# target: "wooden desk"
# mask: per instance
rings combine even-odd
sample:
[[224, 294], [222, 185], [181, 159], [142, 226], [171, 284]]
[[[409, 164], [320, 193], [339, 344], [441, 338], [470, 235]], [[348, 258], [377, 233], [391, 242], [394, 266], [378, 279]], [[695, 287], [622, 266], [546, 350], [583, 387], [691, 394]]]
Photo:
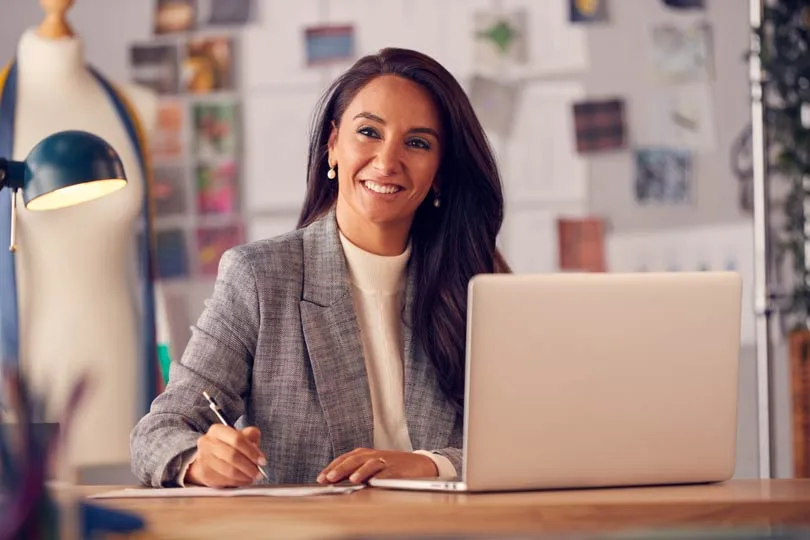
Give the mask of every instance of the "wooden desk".
[[[743, 527], [777, 525], [810, 527], [810, 480], [773, 480], [769, 481], [732, 481], [726, 484], [676, 487], [485, 494], [451, 494], [393, 491], [369, 488], [351, 494], [301, 499], [260, 498], [134, 499], [103, 499], [94, 502], [136, 512], [147, 520], [150, 533], [137, 538], [177, 539], [181, 538], [250, 540], [256, 538], [347, 538], [365, 535], [437, 533], [443, 534], [492, 533], [504, 534], [573, 531], [608, 531], [682, 527]], [[112, 489], [107, 486], [79, 488], [84, 495]]]

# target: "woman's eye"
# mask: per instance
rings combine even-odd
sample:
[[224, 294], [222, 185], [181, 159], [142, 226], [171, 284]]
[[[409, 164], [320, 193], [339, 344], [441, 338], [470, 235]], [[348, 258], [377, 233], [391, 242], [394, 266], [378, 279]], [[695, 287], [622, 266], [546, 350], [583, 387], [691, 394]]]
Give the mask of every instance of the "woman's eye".
[[429, 150], [431, 147], [429, 143], [423, 139], [416, 138], [409, 140], [407, 144], [412, 147], [425, 150]]
[[366, 136], [375, 138], [379, 138], [377, 131], [370, 127], [364, 127], [360, 129], [359, 128], [358, 133], [359, 133]]

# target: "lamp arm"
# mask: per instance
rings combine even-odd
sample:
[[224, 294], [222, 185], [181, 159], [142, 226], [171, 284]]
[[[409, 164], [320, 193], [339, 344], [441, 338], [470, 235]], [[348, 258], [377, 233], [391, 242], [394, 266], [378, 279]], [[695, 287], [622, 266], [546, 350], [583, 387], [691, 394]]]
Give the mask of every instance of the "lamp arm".
[[16, 251], [16, 203], [17, 201], [16, 192], [23, 188], [25, 175], [25, 163], [0, 158], [0, 192], [4, 188], [8, 188], [12, 191], [11, 198], [11, 213], [10, 240], [9, 249], [12, 253]]
[[14, 191], [23, 188], [25, 175], [25, 163], [11, 160], [0, 157], [0, 191], [4, 188], [8, 188]]

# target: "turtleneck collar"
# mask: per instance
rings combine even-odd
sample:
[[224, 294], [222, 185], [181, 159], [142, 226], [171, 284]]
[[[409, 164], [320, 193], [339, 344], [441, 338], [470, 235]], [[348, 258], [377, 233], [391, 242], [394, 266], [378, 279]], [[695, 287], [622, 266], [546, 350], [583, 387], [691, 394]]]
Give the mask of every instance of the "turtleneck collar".
[[339, 231], [339, 235], [348, 266], [350, 279], [353, 285], [362, 291], [385, 294], [391, 294], [396, 293], [404, 289], [406, 284], [406, 274], [405, 270], [411, 253], [411, 246], [410, 241], [403, 253], [395, 256], [387, 256], [377, 255], [366, 251], [355, 245]]

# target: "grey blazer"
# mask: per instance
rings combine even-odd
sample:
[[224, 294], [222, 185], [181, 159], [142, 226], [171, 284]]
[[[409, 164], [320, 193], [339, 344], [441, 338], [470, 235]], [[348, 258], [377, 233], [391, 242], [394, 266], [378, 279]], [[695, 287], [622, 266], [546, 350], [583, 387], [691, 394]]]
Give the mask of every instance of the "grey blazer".
[[[262, 431], [261, 448], [269, 460], [270, 483], [312, 483], [320, 471], [335, 457], [359, 447], [373, 447], [372, 409], [362, 345], [354, 309], [347, 268], [333, 211], [304, 229], [234, 248], [223, 254], [213, 296], [208, 299], [180, 362], [172, 362], [169, 383], [131, 433], [132, 470], [142, 483], [156, 487], [176, 485], [182, 461], [195, 450], [198, 437], [217, 421], [202, 394], [204, 390], [215, 396], [230, 421], [256, 426]], [[403, 326], [404, 348], [404, 402], [407, 424], [413, 448], [431, 450], [448, 458], [461, 473], [462, 418], [440, 389], [434, 369], [409, 327], [415, 280], [413, 265], [409, 266]]]

